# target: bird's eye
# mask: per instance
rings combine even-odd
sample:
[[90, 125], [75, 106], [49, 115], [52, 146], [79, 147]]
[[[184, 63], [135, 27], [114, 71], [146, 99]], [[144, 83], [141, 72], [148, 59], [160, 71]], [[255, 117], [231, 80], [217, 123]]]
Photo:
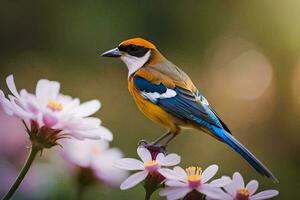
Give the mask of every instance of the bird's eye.
[[129, 44], [128, 49], [130, 52], [135, 51], [139, 50], [138, 49], [138, 46], [134, 45], [130, 45]]

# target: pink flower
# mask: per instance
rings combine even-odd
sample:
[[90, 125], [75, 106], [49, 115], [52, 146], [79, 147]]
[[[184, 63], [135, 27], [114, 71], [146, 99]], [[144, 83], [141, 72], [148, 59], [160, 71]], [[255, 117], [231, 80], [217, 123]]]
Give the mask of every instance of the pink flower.
[[135, 159], [131, 158], [127, 158], [121, 159], [115, 163], [115, 166], [121, 169], [139, 171], [130, 176], [121, 184], [120, 189], [125, 190], [133, 187], [144, 180], [145, 180], [148, 175], [155, 175], [160, 174], [160, 173], [163, 168], [161, 167], [168, 167], [176, 165], [180, 162], [180, 156], [174, 153], [166, 155], [166, 156], [162, 153], [157, 154], [156, 158], [152, 158], [151, 153], [149, 150], [143, 147], [138, 147], [137, 152], [142, 161]]
[[266, 190], [255, 194], [258, 188], [258, 181], [254, 180], [251, 180], [245, 187], [245, 184], [243, 178], [239, 172], [235, 172], [232, 178], [232, 182], [231, 182], [223, 187], [226, 192], [227, 193], [223, 192], [218, 198], [214, 198], [214, 199], [227, 200], [258, 200], [269, 199], [273, 197], [278, 195], [280, 193], [276, 190]]
[[40, 141], [46, 140], [50, 141], [49, 146], [56, 144], [56, 140], [66, 136], [71, 136], [80, 139], [88, 138], [93, 139], [98, 139], [100, 138], [108, 140], [112, 140], [112, 136], [111, 132], [101, 125], [101, 121], [97, 118], [89, 116], [96, 112], [100, 107], [100, 102], [97, 100], [91, 100], [81, 104], [78, 98], [74, 98], [60, 93], [60, 83], [55, 81], [51, 81], [44, 79], [39, 80], [37, 84], [35, 94], [30, 93], [23, 89], [19, 92], [17, 91], [12, 74], [6, 78], [7, 85], [12, 94], [6, 98], [2, 90], [0, 90], [0, 103], [7, 114], [15, 116], [24, 121], [28, 128], [29, 134], [33, 134], [41, 136], [40, 132], [42, 131], [44, 136]]
[[163, 169], [160, 171], [163, 176], [166, 177], [166, 183], [165, 181], [166, 188], [162, 189], [159, 194], [162, 196], [166, 196], [168, 200], [174, 200], [184, 198], [187, 194], [196, 190], [196, 191], [210, 197], [218, 197], [219, 194], [222, 194], [222, 190], [220, 188], [230, 182], [230, 179], [227, 177], [217, 179], [209, 183], [206, 183], [217, 173], [218, 167], [217, 165], [212, 165], [202, 172], [201, 167], [189, 167], [184, 170], [180, 167], [176, 166], [173, 170], [167, 169]]

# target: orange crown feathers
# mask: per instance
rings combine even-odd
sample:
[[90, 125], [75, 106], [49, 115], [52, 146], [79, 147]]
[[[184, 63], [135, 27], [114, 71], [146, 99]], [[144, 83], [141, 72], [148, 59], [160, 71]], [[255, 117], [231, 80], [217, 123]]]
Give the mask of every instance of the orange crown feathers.
[[126, 45], [135, 45], [140, 46], [151, 49], [156, 49], [155, 45], [148, 41], [144, 39], [140, 38], [131, 38], [133, 39], [129, 39], [122, 42], [121, 41], [120, 45], [128, 46]]

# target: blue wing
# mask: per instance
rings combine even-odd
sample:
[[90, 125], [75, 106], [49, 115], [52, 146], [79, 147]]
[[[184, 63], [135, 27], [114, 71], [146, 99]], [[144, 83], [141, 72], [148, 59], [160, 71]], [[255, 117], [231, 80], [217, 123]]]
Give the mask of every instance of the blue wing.
[[134, 78], [134, 83], [136, 87], [140, 92], [143, 97], [154, 103], [158, 105], [168, 112], [177, 117], [184, 120], [188, 120], [193, 122], [209, 130], [215, 137], [229, 145], [233, 149], [238, 153], [257, 171], [261, 174], [270, 178], [277, 182], [276, 177], [245, 147], [231, 135], [229, 130], [225, 124], [220, 119], [216, 113], [209, 105], [206, 99], [201, 95], [199, 91], [193, 93], [190, 91], [183, 88], [177, 87], [172, 89], [168, 88], [161, 83], [159, 84], [154, 84], [147, 80], [137, 75]]
[[210, 124], [221, 128], [229, 129], [225, 126], [224, 128], [221, 121], [211, 108], [204, 97], [197, 90], [195, 94], [187, 90], [179, 87], [176, 87], [173, 89], [168, 88], [161, 83], [159, 84], [154, 84], [147, 80], [141, 77], [136, 75], [134, 78], [134, 83], [136, 87], [141, 93], [143, 97], [158, 105], [168, 112], [180, 119], [192, 121], [207, 128]]

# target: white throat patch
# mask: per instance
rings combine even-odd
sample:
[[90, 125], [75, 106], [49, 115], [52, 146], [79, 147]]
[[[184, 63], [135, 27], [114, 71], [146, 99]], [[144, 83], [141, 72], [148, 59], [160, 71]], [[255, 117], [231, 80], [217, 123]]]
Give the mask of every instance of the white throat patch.
[[147, 62], [149, 58], [151, 53], [150, 50], [142, 57], [138, 57], [132, 56], [128, 54], [123, 55], [120, 57], [121, 59], [126, 65], [128, 69], [128, 76], [129, 76], [135, 72], [139, 69]]

